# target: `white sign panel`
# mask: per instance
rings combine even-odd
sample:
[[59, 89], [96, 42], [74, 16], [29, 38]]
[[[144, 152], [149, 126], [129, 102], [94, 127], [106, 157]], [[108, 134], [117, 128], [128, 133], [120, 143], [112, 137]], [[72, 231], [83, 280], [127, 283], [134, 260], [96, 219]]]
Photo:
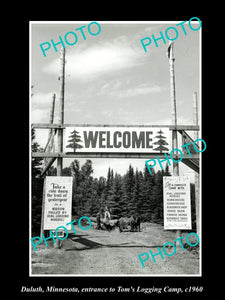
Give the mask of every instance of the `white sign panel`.
[[44, 195], [45, 199], [44, 216], [44, 230], [55, 230], [59, 226], [63, 226], [67, 228], [67, 229], [71, 229], [71, 225], [67, 225], [65, 224], [71, 222], [72, 200], [72, 177], [64, 176], [46, 176], [45, 183], [45, 191]]
[[189, 176], [164, 176], [163, 179], [163, 187], [164, 209], [164, 229], [192, 229], [191, 220], [191, 209], [190, 186], [190, 180]]
[[68, 153], [81, 152], [136, 152], [159, 153], [170, 152], [171, 148], [170, 145], [169, 128], [150, 127], [106, 127], [101, 126], [97, 127], [66, 127], [65, 132], [64, 152]]

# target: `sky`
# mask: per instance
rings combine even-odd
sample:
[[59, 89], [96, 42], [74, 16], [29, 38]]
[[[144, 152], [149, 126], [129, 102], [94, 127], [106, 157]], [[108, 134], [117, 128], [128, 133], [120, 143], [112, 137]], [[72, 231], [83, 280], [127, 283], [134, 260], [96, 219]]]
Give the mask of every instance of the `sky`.
[[[99, 22], [102, 31], [97, 35], [92, 35], [88, 32], [87, 28], [91, 21], [73, 22], [31, 22], [30, 27], [30, 86], [32, 85], [30, 101], [30, 123], [48, 123], [52, 98], [52, 94], [56, 93], [55, 121], [57, 124], [58, 116], [58, 107], [60, 84], [59, 77], [59, 70], [60, 44], [57, 53], [52, 46], [47, 52], [45, 58], [39, 44], [53, 40], [57, 44], [60, 35], [63, 39], [67, 32], [76, 32], [78, 39], [76, 45], [66, 45], [65, 86], [65, 108], [64, 123], [81, 124], [138, 125], [157, 124], [164, 125], [171, 124], [169, 61], [167, 55], [169, 42], [166, 38], [166, 45], [159, 39], [157, 48], [153, 41], [145, 53], [140, 40], [153, 34], [156, 38], [160, 36], [160, 30], [165, 34], [167, 28], [181, 22], [176, 20], [172, 22]], [[179, 34], [174, 42], [175, 60], [175, 75], [177, 110], [177, 123], [181, 125], [193, 124], [193, 92], [197, 92], [199, 105], [201, 104], [200, 59], [200, 30], [196, 31], [190, 29], [187, 21], [184, 26], [186, 30], [187, 36], [180, 27]], [[145, 160], [113, 159], [93, 159], [94, 177], [106, 176], [109, 166], [122, 175], [127, 171], [130, 163], [139, 170], [144, 169]], [[36, 129], [36, 140], [43, 148], [47, 142], [48, 130]], [[180, 162], [180, 173], [193, 172]], [[80, 31], [74, 29], [86, 25], [83, 31], [87, 40], [84, 40]], [[70, 165], [71, 159], [63, 159], [64, 167]], [[95, 32], [98, 28], [93, 24], [90, 28]], [[72, 35], [68, 35], [68, 39], [72, 44]], [[85, 158], [80, 160], [81, 165], [85, 162]], [[174, 37], [172, 29], [169, 36]], [[192, 25], [197, 27], [199, 23]]]

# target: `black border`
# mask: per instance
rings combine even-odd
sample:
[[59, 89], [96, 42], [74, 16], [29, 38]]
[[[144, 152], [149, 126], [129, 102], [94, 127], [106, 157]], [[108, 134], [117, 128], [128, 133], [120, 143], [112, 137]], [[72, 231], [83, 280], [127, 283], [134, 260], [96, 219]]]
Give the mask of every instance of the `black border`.
[[[22, 170], [22, 176], [19, 176], [16, 186], [16, 190], [20, 192], [16, 215], [21, 215], [15, 220], [19, 221], [19, 230], [13, 240], [16, 251], [14, 255], [16, 270], [12, 272], [15, 280], [8, 292], [10, 295], [13, 291], [17, 296], [61, 296], [65, 297], [92, 296], [104, 297], [109, 295], [104, 293], [102, 294], [89, 293], [84, 294], [62, 293], [47, 294], [21, 293], [21, 286], [42, 286], [44, 290], [46, 286], [65, 287], [116, 287], [120, 285], [127, 287], [136, 287], [139, 285], [143, 287], [162, 287], [166, 286], [183, 288], [191, 286], [204, 286], [203, 292], [198, 294], [185, 294], [185, 296], [209, 296], [213, 291], [213, 279], [210, 268], [212, 265], [212, 260], [208, 242], [209, 232], [212, 237], [209, 219], [211, 219], [209, 201], [210, 194], [208, 188], [209, 181], [207, 165], [209, 161], [209, 156], [212, 151], [212, 138], [210, 135], [208, 116], [210, 115], [209, 106], [211, 100], [210, 87], [206, 84], [209, 80], [208, 75], [213, 65], [209, 58], [212, 53], [212, 45], [209, 38], [212, 32], [213, 22], [212, 17], [199, 13], [193, 10], [191, 14], [186, 14], [186, 10], [182, 10], [183, 14], [177, 14], [171, 15], [173, 4], [171, 2], [171, 8], [163, 16], [159, 7], [157, 9], [158, 16], [151, 9], [151, 2], [148, 7], [143, 4], [141, 14], [133, 16], [126, 14], [118, 15], [118, 10], [116, 15], [107, 17], [105, 13], [100, 12], [94, 15], [87, 11], [81, 3], [78, 16], [75, 9], [66, 17], [62, 15], [60, 10], [56, 13], [47, 14], [44, 9], [41, 13], [31, 13], [30, 16], [23, 17], [19, 17], [17, 24], [20, 33], [16, 40], [17, 46], [12, 49], [13, 55], [19, 58], [19, 69], [23, 71], [23, 76], [19, 74], [18, 82], [18, 89], [22, 92], [14, 109], [15, 118], [23, 129], [18, 139], [19, 148], [20, 166]], [[203, 21], [202, 40], [202, 138], [207, 142], [207, 149], [202, 155], [202, 277], [120, 277], [33, 277], [29, 277], [29, 21], [78, 21], [86, 20], [91, 21], [129, 21], [157, 21], [189, 20], [192, 16], [197, 16]], [[120, 293], [114, 293], [110, 295], [125, 295], [131, 297], [167, 296], [181, 296], [174, 294], [143, 294], [129, 293], [129, 295]], [[114, 4], [105, 4], [106, 11]], [[117, 6], [117, 10], [121, 9]], [[65, 12], [69, 13], [69, 9]]]

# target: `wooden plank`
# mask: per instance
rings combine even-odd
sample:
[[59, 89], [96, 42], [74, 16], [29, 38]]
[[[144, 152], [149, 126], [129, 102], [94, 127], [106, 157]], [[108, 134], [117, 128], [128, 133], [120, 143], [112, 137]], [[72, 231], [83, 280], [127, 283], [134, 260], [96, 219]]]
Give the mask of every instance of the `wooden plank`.
[[[156, 158], [158, 155], [159, 159], [165, 159], [165, 155], [160, 153], [138, 153], [134, 152], [132, 153], [114, 152], [104, 152], [98, 153], [100, 152], [96, 152], [68, 153], [51, 153], [44, 152], [46, 153], [40, 152], [34, 152], [33, 154], [32, 152], [32, 157], [52, 157], [56, 158], [60, 157], [65, 158], [120, 158], [147, 159]], [[192, 154], [192, 157], [189, 157], [189, 155], [184, 154], [182, 159], [194, 159], [199, 158], [199, 154], [197, 152], [196, 154]], [[168, 156], [170, 160], [170, 157], [168, 153], [167, 153]]]
[[41, 123], [33, 123], [32, 125], [31, 123], [31, 128], [46, 129], [52, 128], [53, 129], [63, 128], [64, 129], [66, 127], [65, 124], [57, 124]]
[[[190, 142], [193, 144], [195, 140], [192, 138], [190, 136], [185, 130], [179, 130], [177, 131], [181, 134], [182, 138], [182, 145], [183, 145]], [[199, 148], [198, 143], [197, 145], [196, 143], [196, 148], [200, 149]], [[196, 140], [198, 138], [197, 136]]]
[[[199, 178], [199, 172], [197, 172], [194, 174], [195, 186], [195, 203], [196, 221], [196, 234], [197, 232], [198, 236], [201, 236], [201, 231], [200, 212], [200, 202], [199, 185], [200, 185]], [[197, 92], [194, 92], [193, 97], [193, 123], [197, 125], [198, 125], [198, 107]], [[194, 133], [194, 138], [195, 140], [199, 138], [199, 133], [200, 132], [196, 131]]]
[[196, 131], [200, 130], [200, 129], [199, 125], [120, 125], [116, 125], [96, 124], [58, 124], [38, 123], [34, 123], [30, 125], [33, 128], [45, 129], [52, 128], [59, 128], [64, 129], [67, 127], [107, 127], [105, 128], [109, 127], [133, 128], [137, 127], [138, 128], [147, 128], [151, 127], [160, 128], [168, 128], [171, 130], [183, 130]]
[[[56, 157], [52, 157], [51, 159], [50, 157], [50, 161], [49, 159], [41, 173], [41, 176], [45, 175], [45, 174], [49, 169], [52, 165], [56, 159]], [[44, 157], [48, 157], [50, 156], [46, 156]]]
[[183, 159], [182, 162], [183, 163], [189, 167], [196, 172], [199, 173], [199, 163], [197, 166], [196, 161], [194, 161], [190, 159]]

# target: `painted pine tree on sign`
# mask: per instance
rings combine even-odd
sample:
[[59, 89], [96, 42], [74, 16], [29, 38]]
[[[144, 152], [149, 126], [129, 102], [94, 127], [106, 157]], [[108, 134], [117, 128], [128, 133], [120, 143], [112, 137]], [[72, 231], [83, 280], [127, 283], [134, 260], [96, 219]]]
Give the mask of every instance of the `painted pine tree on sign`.
[[75, 151], [76, 153], [76, 149], [83, 148], [83, 146], [78, 143], [81, 142], [82, 142], [80, 138], [81, 138], [79, 134], [79, 132], [74, 129], [71, 133], [71, 134], [68, 141], [69, 144], [65, 147], [68, 148], [72, 148], [74, 153]]
[[158, 141], [153, 143], [155, 145], [160, 145], [152, 150], [156, 150], [160, 152], [161, 153], [163, 151], [168, 151], [170, 150], [166, 147], [164, 146], [169, 144], [164, 140], [167, 138], [162, 135], [163, 133], [160, 128], [160, 131], [156, 132], [160, 135], [158, 135], [154, 138], [158, 138]]

